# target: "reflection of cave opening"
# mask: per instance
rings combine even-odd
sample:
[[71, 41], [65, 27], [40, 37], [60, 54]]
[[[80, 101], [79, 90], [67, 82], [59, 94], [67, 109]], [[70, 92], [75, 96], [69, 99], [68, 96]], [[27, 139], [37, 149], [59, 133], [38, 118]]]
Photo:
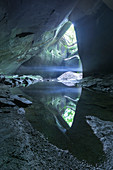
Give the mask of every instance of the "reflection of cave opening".
[[[80, 58], [78, 52], [78, 47], [76, 33], [74, 27], [74, 26], [71, 22], [70, 25], [68, 29], [60, 39], [58, 43], [57, 48], [59, 47], [58, 51], [60, 48], [62, 52], [66, 50], [66, 56], [64, 56], [64, 60], [63, 62], [65, 70], [61, 75], [57, 78], [59, 82], [61, 82], [66, 85], [68, 86], [72, 86], [74, 85], [76, 80], [78, 80], [82, 79], [82, 66]], [[75, 114], [76, 109], [76, 105], [75, 103], [79, 100], [79, 98], [75, 99], [78, 100], [75, 102], [76, 101], [71, 101], [68, 105], [64, 110], [64, 111], [61, 116], [63, 116], [62, 117], [68, 125], [70, 128], [72, 125]], [[67, 97], [69, 98], [68, 95]]]
[[58, 78], [59, 81], [64, 81], [71, 80], [69, 81], [78, 80], [82, 78], [82, 66], [80, 58], [78, 53], [78, 49], [76, 33], [74, 28], [74, 24], [73, 26], [72, 22], [69, 28], [61, 38], [59, 41], [58, 45], [61, 47], [58, 47], [63, 49], [61, 50], [67, 50], [67, 55], [64, 59], [64, 64], [65, 72], [60, 76]]

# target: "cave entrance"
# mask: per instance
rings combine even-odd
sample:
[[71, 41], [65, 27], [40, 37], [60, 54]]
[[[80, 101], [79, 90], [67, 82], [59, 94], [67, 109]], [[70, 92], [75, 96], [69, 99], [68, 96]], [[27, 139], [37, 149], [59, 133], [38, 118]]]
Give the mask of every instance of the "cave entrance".
[[62, 53], [65, 53], [65, 55], [63, 55], [64, 59], [63, 58], [64, 71], [58, 78], [59, 81], [66, 81], [71, 80], [69, 81], [78, 80], [82, 79], [82, 65], [80, 57], [78, 53], [78, 45], [77, 40], [76, 33], [75, 29], [74, 24], [71, 23], [69, 28], [68, 29], [64, 34], [59, 41], [58, 46], [58, 48], [61, 48]]
[[[30, 75], [30, 74], [35, 75], [39, 75], [45, 79], [49, 80], [54, 79], [59, 81], [63, 81], [68, 81], [72, 82], [82, 78], [82, 66], [80, 58], [78, 51], [78, 44], [76, 34], [75, 27], [72, 23], [72, 22], [66, 20], [61, 23], [56, 29], [48, 32], [45, 32], [42, 36], [41, 45], [43, 46], [40, 51], [38, 47], [34, 45], [33, 51], [36, 47], [39, 51], [38, 54], [36, 54], [27, 61], [22, 64], [17, 70], [15, 74], [19, 74], [19, 75], [23, 74]], [[70, 87], [72, 85], [70, 82]]]

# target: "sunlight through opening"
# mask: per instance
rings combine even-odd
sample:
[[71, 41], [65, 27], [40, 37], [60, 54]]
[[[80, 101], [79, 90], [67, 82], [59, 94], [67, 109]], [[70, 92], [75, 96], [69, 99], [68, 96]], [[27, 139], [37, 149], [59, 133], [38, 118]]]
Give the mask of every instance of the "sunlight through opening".
[[67, 70], [57, 78], [58, 80], [59, 81], [65, 84], [66, 85], [70, 86], [74, 85], [75, 81], [78, 80], [82, 79], [83, 74], [82, 73], [82, 65], [78, 52], [78, 47], [76, 34], [75, 29], [73, 24], [71, 24], [71, 26], [69, 28], [62, 37], [60, 41], [62, 44], [67, 50], [67, 54], [68, 54], [66, 58], [64, 60], [65, 64], [67, 64]]

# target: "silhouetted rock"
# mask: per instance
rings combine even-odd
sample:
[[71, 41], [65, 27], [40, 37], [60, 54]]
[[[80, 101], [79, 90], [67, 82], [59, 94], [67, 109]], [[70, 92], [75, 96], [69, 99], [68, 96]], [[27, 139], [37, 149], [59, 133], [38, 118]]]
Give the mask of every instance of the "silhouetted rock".
[[27, 79], [24, 79], [23, 83], [27, 86], [33, 83], [32, 82], [30, 79], [26, 78]]
[[3, 83], [5, 79], [5, 76], [4, 75], [0, 75], [0, 83]]
[[17, 113], [22, 115], [26, 113], [25, 112], [24, 108], [19, 108], [17, 111]]
[[[108, 92], [112, 93], [113, 91], [113, 75], [111, 74], [109, 75], [105, 75], [101, 76], [99, 75], [98, 77], [92, 76], [83, 78], [83, 79], [77, 81], [76, 85], [81, 86], [86, 88], [90, 88], [94, 90], [106, 92]], [[102, 78], [99, 78], [100, 77]]]
[[20, 97], [17, 95], [11, 95], [11, 98], [16, 105], [20, 107], [26, 107], [32, 104], [32, 102], [22, 97]]
[[4, 84], [7, 85], [12, 85], [12, 81], [9, 79], [5, 79]]
[[0, 94], [0, 98], [7, 98], [9, 96], [6, 94]]
[[15, 103], [13, 103], [13, 102], [8, 100], [4, 98], [0, 98], [0, 106], [3, 107], [7, 106], [12, 107], [16, 106], [15, 105]]

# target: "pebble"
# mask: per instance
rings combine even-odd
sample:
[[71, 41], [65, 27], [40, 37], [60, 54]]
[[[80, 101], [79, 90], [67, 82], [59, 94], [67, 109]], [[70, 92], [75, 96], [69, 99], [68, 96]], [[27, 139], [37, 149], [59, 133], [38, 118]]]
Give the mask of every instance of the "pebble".
[[25, 114], [25, 112], [24, 108], [19, 108], [17, 111], [18, 114], [23, 115]]

